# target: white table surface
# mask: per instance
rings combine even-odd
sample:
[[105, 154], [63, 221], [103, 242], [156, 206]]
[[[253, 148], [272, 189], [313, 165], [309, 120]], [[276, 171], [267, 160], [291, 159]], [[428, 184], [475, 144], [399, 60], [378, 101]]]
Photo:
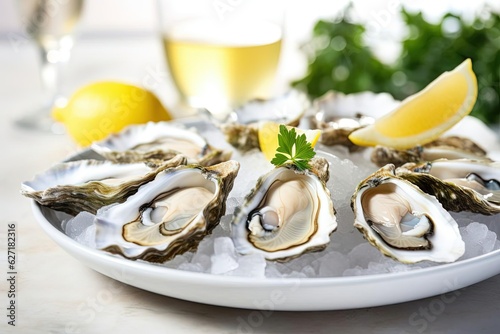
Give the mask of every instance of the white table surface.
[[[500, 326], [500, 275], [455, 292], [452, 299], [441, 296], [395, 305], [353, 310], [318, 312], [268, 312], [259, 314], [256, 310], [234, 309], [192, 303], [150, 293], [122, 284], [89, 269], [67, 254], [45, 235], [31, 214], [30, 201], [20, 195], [20, 183], [79, 149], [64, 135], [45, 134], [21, 130], [13, 125], [13, 120], [41, 100], [41, 95], [37, 72], [36, 50], [26, 42], [16, 50], [6, 39], [0, 43], [0, 143], [2, 152], [0, 206], [2, 210], [0, 229], [0, 266], [3, 273], [0, 280], [0, 333], [253, 333], [498, 333]], [[101, 79], [119, 79], [140, 83], [151, 68], [165, 69], [159, 44], [156, 39], [143, 37], [121, 38], [106, 40], [88, 38], [80, 40], [74, 49], [74, 56], [66, 68], [64, 91], [69, 92], [86, 83]], [[17, 263], [16, 328], [7, 325], [6, 309], [9, 301], [7, 297], [6, 226], [10, 221], [17, 224]], [[168, 82], [162, 78], [155, 90], [164, 101], [171, 99]]]

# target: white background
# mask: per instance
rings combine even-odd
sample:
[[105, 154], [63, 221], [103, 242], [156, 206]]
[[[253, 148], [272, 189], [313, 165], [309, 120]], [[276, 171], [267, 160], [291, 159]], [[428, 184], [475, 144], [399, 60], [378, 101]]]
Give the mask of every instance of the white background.
[[[120, 32], [124, 33], [139, 32], [150, 32], [155, 30], [157, 20], [155, 12], [156, 6], [156, 0], [86, 0], [84, 11], [79, 29], [81, 33]], [[408, 8], [422, 10], [427, 17], [435, 19], [447, 11], [451, 11], [463, 14], [470, 17], [476, 9], [486, 3], [500, 11], [500, 2], [496, 0], [477, 0], [473, 1], [461, 0], [423, 0], [419, 1], [395, 0], [358, 0], [353, 2], [357, 13], [362, 21], [380, 21], [384, 27], [388, 27], [397, 22], [397, 16], [387, 17], [383, 11], [390, 12], [392, 8], [399, 7], [401, 4]], [[301, 38], [309, 34], [312, 23], [319, 18], [328, 18], [334, 16], [340, 9], [344, 8], [349, 1], [345, 0], [330, 1], [326, 0], [288, 0], [288, 31], [293, 38]], [[16, 1], [24, 0], [0, 0], [0, 33], [19, 31], [20, 25], [16, 10]], [[212, 3], [219, 2], [237, 4], [247, 0], [205, 0]], [[67, 1], [65, 0], [52, 0], [56, 1]], [[178, 0], [180, 4], [182, 0]]]

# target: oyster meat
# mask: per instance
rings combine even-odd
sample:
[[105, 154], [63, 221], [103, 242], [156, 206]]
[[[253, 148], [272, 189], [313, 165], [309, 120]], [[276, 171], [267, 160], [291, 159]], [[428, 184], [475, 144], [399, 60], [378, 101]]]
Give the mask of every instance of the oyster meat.
[[218, 149], [211, 146], [205, 139], [192, 129], [188, 129], [180, 124], [174, 124], [166, 122], [150, 122], [146, 124], [134, 125], [125, 128], [122, 132], [110, 136], [102, 141], [94, 143], [91, 146], [93, 150], [107, 159], [116, 162], [136, 162], [166, 160], [170, 159], [179, 154], [185, 155], [189, 163], [194, 163], [207, 166], [228, 160], [231, 156], [231, 152]]
[[330, 235], [337, 227], [335, 212], [329, 191], [325, 185], [329, 177], [328, 162], [323, 158], [314, 158], [311, 162], [312, 170], [299, 171], [294, 165], [286, 165], [276, 168], [259, 178], [255, 187], [246, 197], [244, 203], [236, 209], [232, 224], [232, 237], [237, 251], [242, 254], [262, 254], [266, 259], [284, 261], [289, 260], [309, 251], [318, 251], [324, 249], [330, 240]]
[[197, 165], [180, 166], [164, 170], [156, 175], [155, 179], [141, 187], [137, 192], [122, 203], [108, 206], [99, 211], [96, 216], [96, 246], [100, 249], [135, 260], [140, 259], [151, 262], [163, 262], [171, 259], [176, 255], [195, 249], [203, 237], [211, 232], [218, 224], [221, 217], [225, 212], [225, 203], [239, 169], [239, 163], [231, 160], [209, 167], [204, 167]]
[[186, 163], [186, 159], [179, 155], [158, 166], [149, 166], [143, 163], [113, 163], [109, 161], [95, 160], [81, 160], [57, 164], [48, 170], [35, 176], [33, 180], [22, 183], [20, 191], [23, 195], [33, 199], [41, 205], [76, 216], [80, 211], [86, 211], [95, 214], [99, 208], [113, 203], [122, 202], [129, 196], [137, 191], [139, 187], [155, 178], [156, 174], [167, 168], [178, 166]]
[[359, 184], [351, 200], [351, 205], [355, 215], [354, 225], [372, 245], [379, 249], [383, 254], [404, 263], [413, 263], [426, 260], [437, 262], [453, 262], [464, 254], [465, 247], [456, 222], [437, 200], [434, 196], [428, 195], [411, 183], [395, 175], [395, 165], [387, 165], [371, 175]]
[[293, 90], [282, 96], [268, 100], [254, 100], [247, 103], [234, 111], [228, 121], [220, 125], [221, 130], [225, 136], [227, 142], [236, 148], [242, 151], [247, 151], [254, 148], [259, 148], [258, 133], [259, 122], [264, 121], [271, 121], [292, 126], [298, 126], [302, 117], [310, 104], [306, 94]]
[[423, 191], [436, 197], [442, 204], [445, 209], [456, 212], [467, 211], [488, 215], [500, 213], [500, 162], [475, 161], [475, 160], [462, 159], [452, 160], [442, 159], [436, 161], [417, 164], [413, 163], [405, 164], [397, 170], [398, 176], [405, 179], [419, 187]]

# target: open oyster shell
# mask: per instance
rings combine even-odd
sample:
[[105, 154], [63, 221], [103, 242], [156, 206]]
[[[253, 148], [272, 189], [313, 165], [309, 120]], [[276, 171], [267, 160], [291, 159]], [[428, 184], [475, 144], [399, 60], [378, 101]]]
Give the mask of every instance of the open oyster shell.
[[157, 166], [149, 166], [143, 163], [113, 163], [109, 161], [91, 160], [82, 160], [57, 164], [43, 173], [36, 175], [33, 180], [22, 183], [20, 191], [23, 195], [33, 199], [44, 206], [76, 216], [80, 211], [86, 211], [95, 214], [99, 208], [110, 204], [124, 201], [127, 197], [136, 192], [141, 185], [150, 181], [162, 170], [187, 163], [185, 157], [177, 156], [169, 161]]
[[436, 197], [442, 204], [445, 209], [456, 212], [467, 211], [489, 215], [500, 213], [500, 162], [489, 162], [464, 159], [450, 160], [443, 159], [431, 162], [421, 163], [420, 164], [410, 163], [404, 165], [397, 170], [397, 175], [419, 187], [423, 191]]
[[234, 111], [228, 121], [220, 125], [221, 130], [225, 136], [227, 142], [242, 151], [247, 151], [254, 148], [259, 148], [258, 133], [258, 126], [260, 121], [272, 121], [277, 123], [295, 126], [299, 125], [301, 118], [310, 105], [309, 100], [305, 94], [295, 90], [292, 90], [286, 94], [273, 99], [265, 100], [257, 99], [249, 102]]
[[141, 187], [137, 193], [127, 198], [125, 202], [103, 208], [96, 214], [96, 246], [100, 249], [132, 259], [140, 259], [152, 262], [163, 262], [187, 251], [194, 250], [203, 237], [211, 232], [218, 224], [221, 217], [225, 212], [227, 198], [239, 169], [239, 163], [231, 160], [209, 167], [204, 167], [197, 165], [180, 166], [164, 170], [156, 175], [155, 179]]
[[441, 159], [459, 159], [463, 158], [486, 161], [492, 161], [486, 155], [486, 151], [478, 145], [468, 138], [457, 136], [446, 136], [431, 142], [423, 146], [416, 147], [408, 150], [398, 150], [393, 148], [382, 146], [377, 146], [372, 150], [371, 157], [371, 161], [380, 167], [390, 163], [394, 164], [397, 167], [409, 162], [423, 162]]
[[328, 162], [323, 158], [316, 158], [311, 161], [312, 170], [300, 171], [293, 165], [287, 165], [276, 168], [259, 178], [256, 185], [247, 196], [244, 202], [236, 211], [232, 222], [232, 238], [235, 244], [236, 250], [242, 254], [262, 254], [266, 259], [285, 261], [296, 257], [306, 252], [323, 250], [330, 241], [330, 235], [337, 227], [335, 212], [329, 191], [325, 185], [328, 178]]
[[231, 152], [217, 149], [208, 144], [208, 142], [193, 129], [186, 129], [182, 124], [174, 124], [166, 122], [149, 123], [129, 126], [121, 132], [110, 136], [104, 140], [99, 142], [93, 143], [91, 147], [93, 150], [107, 159], [116, 162], [136, 162], [166, 160], [170, 159], [179, 154], [186, 156], [189, 163], [196, 163], [206, 167], [223, 161], [227, 161], [231, 156]]
[[425, 193], [411, 183], [395, 175], [395, 165], [387, 165], [371, 175], [359, 184], [351, 200], [351, 205], [355, 215], [354, 225], [372, 245], [379, 249], [383, 254], [404, 263], [413, 263], [426, 260], [437, 262], [453, 262], [464, 254], [465, 248], [456, 222], [451, 216], [434, 197]]
[[394, 99], [390, 94], [382, 93], [363, 92], [351, 94], [345, 94], [338, 92], [330, 91], [313, 101], [313, 106], [314, 114], [308, 117], [310, 126], [322, 130], [322, 134], [320, 138], [321, 143], [328, 146], [341, 145], [348, 147], [351, 152], [362, 148], [355, 145], [348, 139], [349, 134], [355, 130], [373, 123], [375, 119], [391, 111], [401, 103]]

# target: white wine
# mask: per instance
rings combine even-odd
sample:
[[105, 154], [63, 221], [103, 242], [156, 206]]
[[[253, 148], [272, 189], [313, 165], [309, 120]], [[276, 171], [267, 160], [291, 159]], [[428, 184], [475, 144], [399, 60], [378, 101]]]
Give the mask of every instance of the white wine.
[[263, 98], [269, 95], [273, 85], [279, 58], [282, 34], [279, 26], [266, 22], [242, 22], [229, 28], [225, 26], [219, 26], [215, 23], [190, 20], [176, 25], [169, 34], [164, 37], [164, 46], [169, 68], [174, 81], [180, 93], [191, 106], [198, 107], [205, 107], [217, 111], [225, 112], [228, 107], [236, 106], [252, 98]]
[[83, 0], [18, 0], [23, 22], [26, 27], [27, 31], [45, 50], [58, 49], [61, 41], [71, 36], [74, 27], [80, 15], [83, 4]]

